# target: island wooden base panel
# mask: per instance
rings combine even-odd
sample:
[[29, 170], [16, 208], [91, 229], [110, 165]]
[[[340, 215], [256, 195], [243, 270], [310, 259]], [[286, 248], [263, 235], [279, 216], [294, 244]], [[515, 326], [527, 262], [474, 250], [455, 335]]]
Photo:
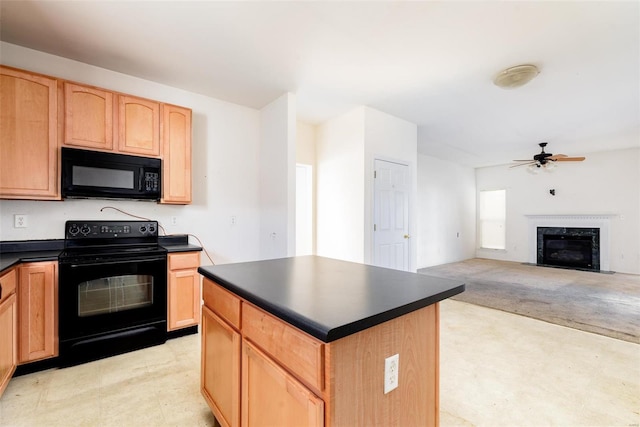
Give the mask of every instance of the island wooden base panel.
[[[205, 278], [203, 282], [204, 305], [202, 310], [201, 383], [202, 393], [218, 421], [223, 427], [288, 426], [338, 427], [347, 426], [437, 426], [439, 405], [439, 303], [433, 304], [328, 343], [323, 342], [279, 319]], [[398, 354], [398, 387], [384, 394], [385, 360]]]
[[[435, 304], [424, 308], [331, 343], [326, 346], [326, 367], [328, 375], [327, 388], [324, 394], [326, 409], [325, 426], [335, 427], [360, 425], [373, 426], [438, 426], [439, 398], [438, 390], [439, 354], [439, 305]], [[384, 395], [384, 359], [395, 354], [399, 354], [399, 387]]]
[[[439, 305], [434, 304], [363, 331], [324, 345], [325, 388], [316, 396], [300, 383], [287, 371], [274, 362], [251, 343], [245, 343], [241, 351], [241, 336], [205, 306], [203, 310], [203, 326], [202, 349], [227, 363], [202, 365], [202, 379], [206, 385], [202, 393], [221, 426], [252, 426], [267, 425], [275, 419], [288, 425], [282, 414], [295, 417], [295, 425], [338, 427], [359, 425], [376, 426], [437, 426], [439, 422]], [[396, 389], [384, 395], [384, 360], [395, 354], [399, 354], [399, 385]], [[240, 401], [251, 402], [251, 406], [241, 405]], [[281, 405], [287, 405], [288, 410], [283, 413]], [[242, 382], [242, 392], [237, 388]], [[227, 419], [223, 414], [233, 414]], [[272, 382], [278, 386], [269, 387]]]

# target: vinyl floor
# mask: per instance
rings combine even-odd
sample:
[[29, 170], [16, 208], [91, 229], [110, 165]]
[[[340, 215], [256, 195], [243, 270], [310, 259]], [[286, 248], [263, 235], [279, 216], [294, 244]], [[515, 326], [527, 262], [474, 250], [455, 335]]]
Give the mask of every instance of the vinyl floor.
[[[640, 345], [625, 341], [552, 324], [526, 317], [453, 300], [441, 302], [440, 401], [440, 426], [636, 426], [640, 424]], [[0, 426], [213, 426], [215, 421], [199, 391], [200, 351], [199, 334], [172, 339], [163, 345], [69, 368], [49, 370], [13, 378], [0, 401]]]

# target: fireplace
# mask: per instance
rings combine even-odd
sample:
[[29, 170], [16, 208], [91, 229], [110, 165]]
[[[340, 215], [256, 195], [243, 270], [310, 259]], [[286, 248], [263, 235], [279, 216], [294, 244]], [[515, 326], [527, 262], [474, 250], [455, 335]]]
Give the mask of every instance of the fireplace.
[[600, 230], [597, 228], [577, 228], [555, 227], [537, 227], [537, 264], [542, 265], [572, 268], [596, 271], [600, 271]]
[[[528, 221], [528, 263], [536, 265], [556, 266], [566, 268], [574, 268], [591, 271], [610, 272], [610, 222], [616, 215], [608, 214], [564, 215], [530, 214], [525, 216]], [[548, 252], [546, 261], [543, 252], [545, 242], [543, 235], [547, 235]]]

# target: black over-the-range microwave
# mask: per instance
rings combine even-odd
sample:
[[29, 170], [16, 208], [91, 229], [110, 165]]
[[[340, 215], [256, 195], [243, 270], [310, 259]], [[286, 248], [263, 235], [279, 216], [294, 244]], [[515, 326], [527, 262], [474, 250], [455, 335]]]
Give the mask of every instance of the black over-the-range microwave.
[[61, 147], [61, 192], [63, 198], [105, 198], [147, 200], [159, 200], [161, 195], [161, 163], [160, 159]]

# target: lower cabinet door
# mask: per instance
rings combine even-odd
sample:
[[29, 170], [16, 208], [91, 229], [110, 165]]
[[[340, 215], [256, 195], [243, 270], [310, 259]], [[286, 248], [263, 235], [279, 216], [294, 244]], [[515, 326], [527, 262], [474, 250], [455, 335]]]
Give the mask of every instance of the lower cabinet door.
[[242, 413], [241, 418], [243, 427], [266, 426], [324, 426], [324, 402], [308, 389], [268, 357], [249, 342], [244, 341], [242, 351]]
[[241, 348], [241, 335], [204, 305], [202, 308], [201, 391], [218, 422], [224, 427], [236, 427], [240, 425], [240, 378]]
[[12, 376], [17, 366], [17, 310], [16, 295], [14, 294], [6, 298], [0, 305], [0, 396], [2, 395]]
[[19, 363], [25, 363], [46, 358], [53, 357], [58, 355], [57, 303], [58, 299], [58, 261], [23, 263], [19, 268], [19, 275], [17, 296], [19, 307], [18, 311], [19, 321]]
[[170, 331], [199, 324], [200, 314], [200, 276], [196, 269], [188, 269], [169, 272], [168, 293], [168, 330]]

